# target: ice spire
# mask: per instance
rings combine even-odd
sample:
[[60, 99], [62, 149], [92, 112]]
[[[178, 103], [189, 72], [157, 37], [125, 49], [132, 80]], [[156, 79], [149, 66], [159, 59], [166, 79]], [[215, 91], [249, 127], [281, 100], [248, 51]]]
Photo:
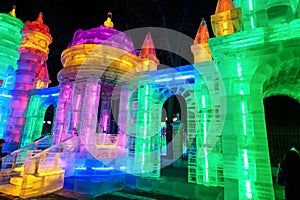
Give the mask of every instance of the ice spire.
[[43, 14], [44, 13], [40, 12], [38, 17], [37, 20], [38, 23], [43, 24]]
[[136, 69], [135, 68], [136, 72], [147, 71], [157, 70], [157, 65], [161, 62], [157, 59], [156, 54], [156, 53], [154, 45], [150, 32], [148, 32], [146, 36], [138, 56], [138, 62], [140, 62], [140, 64]]
[[154, 45], [150, 32], [148, 32], [146, 36], [140, 51], [139, 56], [146, 56], [151, 54], [155, 56], [156, 56], [156, 53]]
[[194, 44], [199, 44], [208, 43], [208, 39], [210, 38], [209, 36], [209, 32], [207, 26], [207, 24], [204, 18], [203, 17], [201, 22], [195, 38], [194, 40]]

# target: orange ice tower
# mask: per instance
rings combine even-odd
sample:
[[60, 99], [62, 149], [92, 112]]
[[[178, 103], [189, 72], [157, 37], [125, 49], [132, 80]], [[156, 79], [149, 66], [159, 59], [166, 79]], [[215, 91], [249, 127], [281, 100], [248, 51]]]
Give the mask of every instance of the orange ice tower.
[[208, 29], [207, 24], [204, 18], [203, 17], [195, 38], [194, 41], [194, 45], [192, 45], [191, 49], [194, 55], [194, 62], [196, 63], [200, 62], [204, 62], [212, 60], [210, 48], [208, 44], [209, 37], [209, 33]]
[[230, 34], [241, 31], [240, 30], [242, 25], [242, 21], [241, 12], [242, 14], [241, 8], [236, 8], [232, 0], [218, 0], [217, 6], [216, 8], [215, 15], [212, 15], [211, 18], [212, 27], [213, 31], [216, 36], [221, 36]]

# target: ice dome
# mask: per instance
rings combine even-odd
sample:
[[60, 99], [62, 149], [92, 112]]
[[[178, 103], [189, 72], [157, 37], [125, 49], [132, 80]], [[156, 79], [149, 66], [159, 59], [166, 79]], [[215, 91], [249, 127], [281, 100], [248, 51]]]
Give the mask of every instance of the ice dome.
[[87, 44], [100, 44], [110, 46], [117, 48], [122, 49], [133, 54], [134, 54], [135, 51], [133, 43], [131, 39], [124, 33], [113, 28], [113, 24], [111, 20], [111, 13], [108, 13], [108, 17], [104, 24], [99, 27], [90, 29], [91, 30], [85, 30], [80, 29], [75, 32], [72, 40], [68, 47], [71, 47], [76, 45]]

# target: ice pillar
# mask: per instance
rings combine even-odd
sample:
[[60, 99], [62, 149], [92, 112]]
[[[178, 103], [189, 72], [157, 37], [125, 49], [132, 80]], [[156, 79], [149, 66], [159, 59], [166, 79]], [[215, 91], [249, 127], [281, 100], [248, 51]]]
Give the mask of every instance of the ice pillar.
[[160, 131], [161, 111], [161, 107], [155, 103], [154, 90], [151, 84], [148, 82], [150, 77], [143, 77], [139, 79], [138, 88], [138, 92], [137, 97], [138, 99], [137, 112], [135, 148], [134, 161], [134, 173], [140, 173], [147, 176], [159, 177], [160, 175], [160, 138], [161, 140]]
[[[223, 79], [228, 93], [227, 98], [227, 111], [225, 124], [223, 134], [224, 172], [225, 199], [274, 199], [274, 194], [271, 175], [268, 145], [264, 114], [263, 101], [262, 93], [259, 94], [249, 93], [249, 84], [246, 79], [237, 81], [228, 77]], [[230, 87], [236, 89], [229, 91]]]
[[73, 94], [74, 82], [65, 82], [67, 83], [62, 83], [60, 86], [60, 95], [59, 95], [57, 107], [56, 116], [54, 123], [53, 132], [54, 138], [54, 142], [57, 143], [71, 136], [71, 132], [69, 130], [69, 125], [71, 114], [72, 98]]
[[129, 87], [125, 85], [121, 87], [120, 97], [119, 110], [118, 122], [119, 130], [119, 146], [124, 147], [126, 146], [126, 133], [127, 133], [129, 129], [128, 124], [128, 120], [131, 120], [129, 112], [130, 93], [129, 88]]
[[79, 132], [80, 138], [83, 144], [86, 145], [86, 149], [91, 150], [93, 150], [93, 148], [96, 143], [96, 136], [97, 116], [97, 112], [99, 104], [100, 90], [101, 89], [100, 84], [99, 85], [100, 79], [96, 76], [92, 76], [87, 78], [86, 86], [81, 111], [81, 121], [79, 129]]

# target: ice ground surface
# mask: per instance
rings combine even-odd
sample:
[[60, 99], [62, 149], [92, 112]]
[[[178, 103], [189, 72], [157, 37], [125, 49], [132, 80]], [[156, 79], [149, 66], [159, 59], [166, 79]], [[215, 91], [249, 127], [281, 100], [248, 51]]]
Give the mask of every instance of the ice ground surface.
[[[44, 195], [36, 197], [28, 198], [28, 200], [86, 200], [90, 199], [99, 200], [116, 200], [125, 199], [123, 200], [132, 199], [154, 200], [177, 200], [186, 199], [184, 198], [179, 198], [165, 195], [149, 193], [149, 192], [140, 191], [125, 189], [122, 190], [113, 192], [97, 197], [91, 197], [88, 195], [81, 194], [65, 190], [60, 190], [54, 193], [46, 195]], [[21, 198], [8, 195], [1, 193], [0, 194], [0, 199], [3, 200], [21, 200]]]
[[[90, 199], [101, 200], [119, 200], [123, 199], [125, 200], [129, 199], [133, 199], [154, 200], [152, 199], [161, 200], [182, 200], [185, 198], [178, 198], [159, 194], [155, 194], [147, 192], [130, 190], [122, 190], [114, 192], [109, 193], [98, 197], [93, 198], [87, 195], [76, 193], [69, 191], [63, 190], [61, 190], [54, 193], [37, 197], [33, 197], [29, 199], [32, 200], [86, 200]], [[283, 200], [283, 188], [276, 184], [275, 187], [275, 194], [276, 200]], [[1, 193], [0, 194], [0, 199], [3, 200], [21, 200], [21, 198], [8, 195]]]
[[[49, 194], [39, 196], [30, 198], [27, 199], [32, 200], [87, 200], [91, 199], [98, 200], [122, 200], [133, 199], [152, 200], [156, 199], [157, 200], [190, 200], [192, 199], [169, 196], [161, 194], [155, 194], [150, 192], [138, 190], [134, 190], [126, 188], [108, 193], [94, 198], [89, 195], [77, 193], [72, 191], [62, 189], [56, 192]], [[169, 177], [176, 177], [180, 179], [186, 180], [187, 176], [185, 168], [179, 168], [167, 167], [162, 169], [162, 175]], [[283, 196], [284, 192], [283, 187], [279, 186], [276, 182], [274, 182], [275, 200], [284, 200]], [[21, 200], [21, 198], [13, 196], [0, 193], [0, 200]], [[202, 200], [208, 200], [203, 198]]]

